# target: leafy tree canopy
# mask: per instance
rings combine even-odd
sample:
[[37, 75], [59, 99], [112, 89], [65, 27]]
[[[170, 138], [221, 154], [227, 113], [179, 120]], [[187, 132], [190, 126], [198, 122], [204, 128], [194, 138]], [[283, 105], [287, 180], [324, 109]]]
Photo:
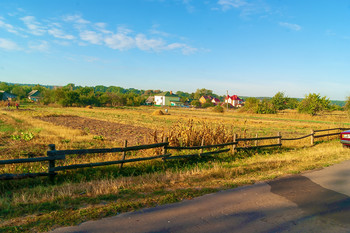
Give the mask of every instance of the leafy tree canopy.
[[329, 99], [325, 96], [321, 97], [320, 94], [312, 93], [307, 94], [305, 97], [300, 103], [298, 106], [298, 111], [302, 113], [307, 113], [313, 116], [322, 111], [330, 110], [331, 107], [330, 104], [331, 103]]

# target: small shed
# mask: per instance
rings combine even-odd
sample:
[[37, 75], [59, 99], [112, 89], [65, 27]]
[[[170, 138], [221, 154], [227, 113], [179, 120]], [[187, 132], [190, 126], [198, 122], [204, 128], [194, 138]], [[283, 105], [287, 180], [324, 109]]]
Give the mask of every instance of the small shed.
[[40, 91], [36, 90], [32, 90], [28, 95], [28, 99], [29, 99], [36, 102], [40, 100], [41, 98], [41, 96]]

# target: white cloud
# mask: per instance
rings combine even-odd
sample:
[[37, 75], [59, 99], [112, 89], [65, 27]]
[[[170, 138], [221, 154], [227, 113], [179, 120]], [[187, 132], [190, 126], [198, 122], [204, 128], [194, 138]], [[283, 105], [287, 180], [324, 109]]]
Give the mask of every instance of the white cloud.
[[90, 63], [95, 62], [101, 60], [99, 58], [90, 56], [84, 56], [83, 58], [85, 61]]
[[20, 50], [20, 48], [15, 42], [2, 38], [0, 38], [0, 48], [7, 50]]
[[86, 31], [88, 30], [81, 32], [80, 34], [80, 38], [85, 41], [87, 41], [93, 44], [101, 44], [102, 39], [103, 40], [102, 36], [94, 31]]
[[49, 50], [49, 43], [46, 41], [41, 41], [39, 42], [29, 42], [29, 43], [28, 47], [32, 50], [34, 50], [42, 52], [48, 52]]
[[40, 36], [41, 35], [45, 34], [46, 31], [44, 27], [38, 22], [36, 20], [34, 16], [27, 16], [20, 18], [22, 20], [29, 30], [28, 32], [34, 35]]
[[0, 28], [2, 28], [11, 33], [18, 34], [18, 32], [15, 28], [15, 27], [11, 25], [6, 23], [2, 20], [4, 20], [4, 18], [0, 17]]
[[81, 15], [77, 15], [78, 14], [74, 15], [68, 15], [64, 17], [63, 18], [64, 21], [69, 22], [73, 22], [79, 24], [89, 24], [90, 22], [90, 21], [83, 19]]
[[53, 42], [56, 44], [63, 46], [68, 46], [72, 44], [68, 41], [54, 40]]
[[[135, 32], [124, 26], [119, 26], [116, 31], [112, 31], [108, 30], [108, 25], [104, 22], [91, 22], [85, 19], [79, 14], [70, 15], [62, 16], [61, 20], [57, 22], [50, 20], [38, 20], [33, 16], [26, 16], [19, 19], [26, 25], [26, 28], [15, 27], [5, 22], [4, 18], [0, 16], [0, 27], [12, 33], [25, 32], [38, 36], [43, 36], [46, 34], [52, 36], [52, 43], [65, 46], [74, 44], [81, 46], [88, 46], [92, 44], [104, 46], [116, 50], [124, 51], [135, 48], [144, 51], [153, 51], [157, 52], [168, 51], [180, 51], [184, 54], [193, 54], [199, 50], [184, 43], [179, 43], [175, 40], [181, 40], [180, 37], [157, 30], [158, 25], [153, 25], [151, 30], [146, 33]], [[33, 50], [45, 52], [49, 51], [50, 45], [48, 41], [43, 40], [38, 42], [29, 42], [27, 47], [29, 51]], [[2, 48], [11, 49], [19, 48], [14, 42], [2, 39]], [[184, 4], [190, 4], [190, 0], [182, 0]], [[174, 40], [170, 42], [166, 41], [165, 38]], [[61, 41], [55, 39], [55, 38], [64, 39]], [[228, 0], [219, 0], [222, 1], [230, 1]], [[74, 30], [73, 32], [69, 30]], [[71, 33], [66, 33], [68, 31]], [[93, 59], [88, 59], [92, 61]]]
[[66, 39], [71, 40], [76, 38], [72, 35], [66, 34], [61, 30], [56, 28], [53, 28], [48, 30], [48, 34], [49, 34], [57, 38]]
[[287, 28], [291, 30], [298, 31], [302, 29], [302, 28], [301, 26], [297, 24], [293, 24], [284, 22], [280, 22], [279, 25], [283, 27]]
[[167, 51], [168, 50], [181, 49], [181, 50], [184, 55], [188, 55], [193, 54], [199, 50], [195, 48], [194, 48], [182, 43], [173, 43], [166, 46]]
[[152, 27], [149, 31], [149, 33], [156, 35], [158, 35], [164, 37], [170, 37], [171, 35], [171, 34], [164, 32], [160, 31], [157, 29], [159, 26], [158, 24], [154, 24], [153, 26], [152, 24]]
[[243, 6], [247, 5], [247, 2], [243, 0], [219, 0], [218, 2], [219, 6], [220, 4], [223, 10], [228, 10], [232, 8], [239, 8]]
[[104, 40], [105, 44], [112, 49], [125, 50], [135, 47], [135, 40], [130, 36], [128, 36], [128, 33], [131, 32], [130, 30], [123, 27], [124, 28], [119, 28], [117, 33], [106, 37]]
[[[257, 1], [239, 0], [219, 0], [217, 3], [220, 7], [222, 11], [226, 11], [232, 9], [236, 9], [240, 11], [240, 16], [243, 18], [248, 18], [253, 15], [263, 14], [267, 14], [271, 13], [271, 7], [262, 0]], [[215, 7], [211, 9], [213, 10], [217, 10], [220, 8]]]
[[163, 49], [164, 47], [165, 42], [161, 39], [147, 39], [145, 35], [143, 34], [138, 34], [135, 38], [136, 45], [139, 49], [144, 50], [150, 50], [159, 51]]
[[110, 31], [106, 29], [107, 25], [106, 23], [98, 22], [100, 23], [95, 23], [94, 25], [96, 30], [97, 30], [103, 33], [108, 34], [112, 34], [112, 31]]

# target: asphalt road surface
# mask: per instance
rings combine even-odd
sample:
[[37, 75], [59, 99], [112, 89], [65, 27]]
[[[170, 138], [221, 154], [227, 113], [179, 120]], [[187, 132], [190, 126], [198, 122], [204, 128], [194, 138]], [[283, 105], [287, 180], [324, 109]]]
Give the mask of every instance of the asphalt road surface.
[[224, 191], [177, 203], [126, 213], [96, 221], [89, 221], [73, 227], [60, 228], [52, 231], [56, 233], [65, 232], [89, 232], [93, 233], [126, 232], [221, 232], [315, 232], [350, 232], [350, 160], [342, 163], [320, 170], [305, 173], [301, 175], [295, 175], [267, 182], [263, 182], [253, 185]]

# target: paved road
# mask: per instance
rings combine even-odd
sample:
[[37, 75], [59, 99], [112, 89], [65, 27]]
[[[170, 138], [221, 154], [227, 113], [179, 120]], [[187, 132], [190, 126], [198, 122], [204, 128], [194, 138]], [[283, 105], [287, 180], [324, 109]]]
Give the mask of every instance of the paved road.
[[89, 232], [93, 233], [118, 232], [220, 232], [315, 232], [350, 232], [350, 160], [328, 168], [257, 184], [207, 195], [178, 203], [126, 213], [96, 221], [91, 221], [83, 223], [78, 226], [55, 229], [54, 233], [67, 232]]

